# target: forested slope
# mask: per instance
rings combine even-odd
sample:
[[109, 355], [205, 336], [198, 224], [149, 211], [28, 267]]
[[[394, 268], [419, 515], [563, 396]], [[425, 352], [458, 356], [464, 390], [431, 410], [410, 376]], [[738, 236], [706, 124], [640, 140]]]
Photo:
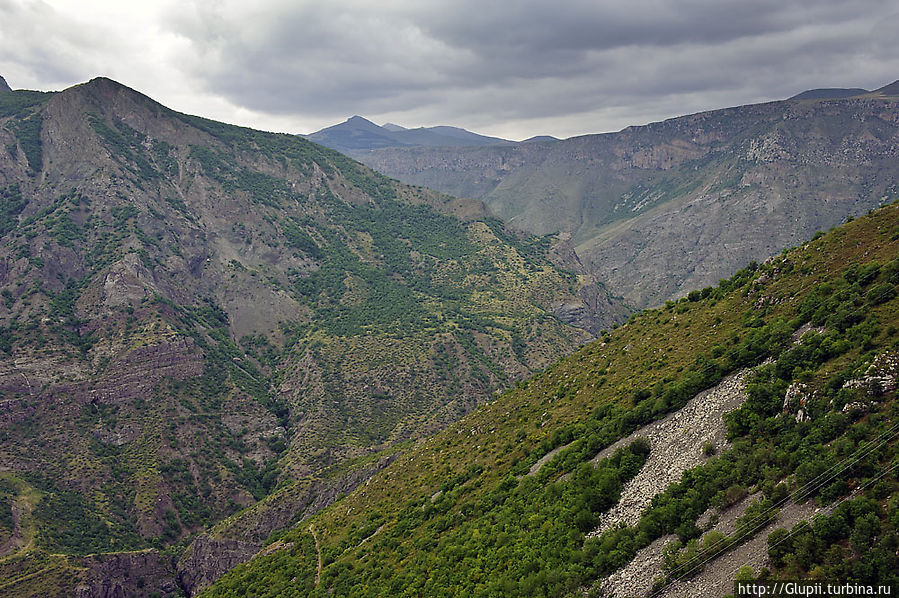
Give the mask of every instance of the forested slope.
[[[896, 382], [899, 371], [899, 205], [889, 205], [760, 264], [752, 264], [721, 283], [636, 315], [626, 324], [510, 390], [431, 439], [423, 441], [341, 501], [287, 533], [271, 536], [267, 550], [222, 578], [205, 596], [457, 596], [562, 596], [598, 593], [603, 581], [650, 544], [672, 540], [656, 568], [642, 572], [659, 595], [717, 565], [716, 558], [760, 545], [753, 557], [762, 567], [719, 572], [730, 577], [819, 578], [896, 583], [899, 494], [897, 475]], [[600, 450], [643, 426], [679, 409], [702, 390], [717, 386], [726, 375], [750, 367], [741, 406], [724, 417], [728, 443], [706, 446], [702, 461], [657, 495], [635, 524], [596, 532], [604, 512], [617, 502], [623, 486], [640, 471], [648, 455], [668, 448], [638, 439], [593, 464]], [[794, 511], [794, 504], [823, 509], [810, 523], [774, 533], [778, 518]], [[744, 508], [727, 532], [716, 530], [716, 520], [739, 502]]]

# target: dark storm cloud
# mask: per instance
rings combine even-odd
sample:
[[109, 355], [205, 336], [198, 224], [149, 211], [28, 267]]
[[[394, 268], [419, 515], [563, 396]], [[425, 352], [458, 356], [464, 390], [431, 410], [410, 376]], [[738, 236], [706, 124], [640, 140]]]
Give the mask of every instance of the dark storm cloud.
[[176, 31], [190, 41], [195, 55], [190, 67], [209, 89], [241, 106], [258, 111], [340, 117], [356, 113], [369, 115], [409, 111], [424, 117], [482, 125], [510, 119], [537, 119], [633, 106], [634, 113], [675, 114], [704, 107], [695, 95], [705, 95], [711, 102], [742, 98], [747, 101], [793, 94], [809, 86], [881, 85], [899, 76], [897, 52], [875, 34], [879, 27], [889, 41], [898, 24], [892, 2], [752, 1], [692, 0], [688, 1], [642, 0], [619, 3], [574, 0], [505, 2], [454, 0], [450, 2], [300, 2], [252, 10], [220, 3], [195, 2], [172, 17]]
[[128, 23], [98, 0], [77, 6], [33, 0], [0, 0], [0, 60], [13, 87], [23, 78], [53, 89], [104, 73], [130, 80], [142, 90], [191, 109], [190, 96], [201, 97], [223, 119], [270, 118], [266, 122], [330, 124], [354, 113], [386, 117], [404, 124], [453, 124], [522, 136], [538, 133], [569, 134], [610, 129], [697, 110], [788, 96], [806, 88], [825, 86], [878, 86], [899, 78], [899, 55], [893, 42], [899, 22], [893, 1], [779, 0], [631, 0], [623, 3], [594, 0], [519, 1], [459, 0], [358, 0], [238, 2], [234, 0], [189, 0], [147, 12], [145, 28], [137, 17]]

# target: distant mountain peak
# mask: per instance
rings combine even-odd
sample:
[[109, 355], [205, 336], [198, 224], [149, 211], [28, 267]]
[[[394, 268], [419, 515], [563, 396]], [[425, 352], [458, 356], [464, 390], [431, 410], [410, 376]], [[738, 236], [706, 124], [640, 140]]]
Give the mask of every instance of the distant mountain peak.
[[0, 77], [0, 93], [8, 92], [12, 90], [5, 80], [1, 75]]
[[93, 88], [99, 88], [122, 89], [132, 90], [120, 82], [104, 76], [98, 76], [81, 85], [77, 85], [74, 87]]
[[359, 157], [373, 150], [392, 147], [450, 147], [494, 145], [512, 143], [504, 139], [480, 135], [455, 126], [440, 126], [408, 128], [391, 123], [380, 126], [363, 117], [354, 115], [342, 123], [328, 127], [304, 136], [310, 140], [341, 152]]
[[539, 135], [524, 140], [520, 143], [544, 142], [551, 141], [559, 141], [559, 138], [549, 135]]

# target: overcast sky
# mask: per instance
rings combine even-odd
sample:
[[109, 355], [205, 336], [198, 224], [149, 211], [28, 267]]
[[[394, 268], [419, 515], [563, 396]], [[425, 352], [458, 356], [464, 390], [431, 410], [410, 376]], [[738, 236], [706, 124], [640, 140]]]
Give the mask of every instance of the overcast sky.
[[899, 4], [893, 0], [554, 0], [532, 1], [496, 0], [183, 0], [174, 1], [0, 0], [0, 73], [14, 89], [58, 90], [103, 74], [124, 83], [177, 110], [267, 130], [308, 133], [358, 114], [381, 124], [388, 121], [407, 126], [448, 124], [515, 140], [548, 133], [559, 137], [607, 131], [707, 109], [779, 99], [813, 87], [879, 87], [899, 78]]

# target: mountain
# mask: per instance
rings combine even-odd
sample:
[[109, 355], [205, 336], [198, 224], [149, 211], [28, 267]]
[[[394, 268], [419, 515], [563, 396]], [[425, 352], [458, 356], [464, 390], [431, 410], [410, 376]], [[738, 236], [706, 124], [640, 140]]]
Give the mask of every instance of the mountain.
[[874, 95], [878, 96], [895, 97], [899, 97], [899, 79], [890, 84], [886, 85], [871, 92]]
[[830, 99], [851, 97], [871, 93], [867, 90], [859, 88], [821, 88], [804, 91], [789, 98], [789, 100], [811, 100]]
[[629, 322], [504, 393], [434, 437], [414, 447], [338, 503], [270, 540], [266, 549], [224, 577], [202, 596], [531, 596], [719, 596], [733, 593], [735, 579], [825, 579], [884, 584], [899, 583], [897, 441], [895, 422], [899, 352], [899, 205], [892, 204], [760, 264], [753, 264], [720, 283], [632, 317]]
[[372, 150], [391, 147], [457, 147], [480, 146], [512, 143], [503, 139], [476, 134], [460, 128], [447, 126], [423, 127], [409, 129], [390, 123], [379, 126], [360, 116], [354, 116], [343, 123], [329, 127], [305, 136], [310, 140], [354, 157], [362, 156]]
[[543, 142], [548, 141], [559, 141], [559, 139], [555, 137], [547, 135], [542, 135], [538, 136], [535, 136], [522, 141], [521, 143]]
[[606, 283], [610, 291], [638, 307], [652, 306], [713, 283], [753, 260], [759, 260], [894, 198], [899, 194], [899, 171], [895, 157], [899, 140], [899, 105], [889, 86], [867, 95], [842, 99], [781, 101], [706, 112], [600, 135], [587, 135], [559, 141], [471, 148], [388, 148], [376, 150], [360, 158], [369, 166], [392, 177], [459, 196], [482, 199], [494, 213], [513, 226], [533, 233], [568, 232], [587, 269]]
[[164, 595], [194, 590], [258, 550], [271, 533], [326, 506], [423, 438], [582, 344], [593, 335], [552, 315], [599, 330], [628, 313], [582, 272], [567, 240], [511, 233], [479, 203], [399, 184], [336, 152], [295, 136], [265, 133], [178, 113], [112, 80], [100, 78], [56, 93], [13, 91], [0, 96], [0, 369], [0, 594], [16, 596], [105, 596], [104, 591]]
[[0, 78], [0, 93], [2, 93], [12, 91], [11, 89], [5, 80], [1, 75]]

